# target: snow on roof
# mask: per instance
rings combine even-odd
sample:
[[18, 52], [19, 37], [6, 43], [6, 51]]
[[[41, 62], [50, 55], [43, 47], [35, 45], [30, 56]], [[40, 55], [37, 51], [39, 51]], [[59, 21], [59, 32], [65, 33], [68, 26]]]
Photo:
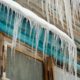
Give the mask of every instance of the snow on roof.
[[22, 15], [27, 18], [31, 19], [35, 21], [41, 25], [41, 27], [45, 28], [57, 35], [62, 39], [69, 43], [75, 47], [75, 43], [74, 42], [68, 35], [57, 28], [56, 26], [49, 23], [45, 20], [41, 18], [31, 11], [30, 10], [23, 7], [14, 1], [10, 0], [0, 0], [0, 3], [5, 4], [5, 6], [9, 7], [10, 8], [16, 12]]

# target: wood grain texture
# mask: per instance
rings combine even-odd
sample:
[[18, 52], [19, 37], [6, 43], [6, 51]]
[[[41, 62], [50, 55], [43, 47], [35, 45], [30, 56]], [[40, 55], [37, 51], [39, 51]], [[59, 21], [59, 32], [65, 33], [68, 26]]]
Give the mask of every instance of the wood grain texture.
[[4, 35], [0, 34], [0, 78], [2, 76], [3, 68], [3, 43], [4, 41], [3, 36]]

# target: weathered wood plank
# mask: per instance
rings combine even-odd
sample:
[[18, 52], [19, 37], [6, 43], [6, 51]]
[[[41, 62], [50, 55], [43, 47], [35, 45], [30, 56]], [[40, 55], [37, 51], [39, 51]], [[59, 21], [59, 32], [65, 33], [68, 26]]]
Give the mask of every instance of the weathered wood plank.
[[54, 71], [53, 70], [54, 62], [53, 58], [49, 57], [47, 57], [44, 61], [44, 70], [45, 78], [44, 76], [45, 80], [54, 80]]
[[3, 68], [3, 43], [4, 41], [3, 36], [4, 35], [0, 34], [0, 78], [2, 76]]

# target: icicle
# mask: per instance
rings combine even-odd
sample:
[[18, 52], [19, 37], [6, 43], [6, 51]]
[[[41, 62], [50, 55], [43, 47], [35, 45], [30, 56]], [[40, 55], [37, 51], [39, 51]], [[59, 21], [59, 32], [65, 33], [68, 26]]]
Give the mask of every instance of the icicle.
[[[54, 3], [53, 1], [55, 0], [51, 0], [50, 3], [50, 15], [52, 15], [52, 12]], [[51, 4], [52, 2], [53, 4], [53, 5]]]
[[19, 29], [18, 33], [19, 31], [18, 37], [19, 35], [19, 40], [18, 38], [19, 44], [18, 42], [20, 48], [20, 43], [21, 33], [22, 25], [19, 26]]
[[[34, 43], [36, 31], [37, 23], [34, 23], [34, 27], [34, 31], [32, 39], [32, 54], [33, 52]], [[30, 30], [30, 33], [32, 33], [32, 30]], [[29, 22], [31, 23], [33, 22]], [[32, 28], [31, 27], [31, 29], [32, 29]], [[31, 37], [31, 34], [30, 35]], [[32, 25], [33, 25], [33, 24], [32, 24]]]
[[41, 29], [39, 25], [37, 25], [36, 30], [36, 43], [35, 54], [35, 60], [37, 56], [37, 52], [39, 40]]
[[14, 24], [13, 34], [12, 45], [13, 48], [16, 47], [16, 42], [17, 40], [19, 27], [21, 22], [22, 18], [19, 14], [16, 13], [15, 15]]
[[15, 80], [15, 50], [17, 43], [18, 33], [20, 25], [21, 25], [22, 17], [20, 14], [15, 13], [14, 23], [13, 28], [13, 33], [12, 42], [11, 55], [12, 59], [13, 57], [12, 64], [12, 68], [11, 72], [12, 71], [14, 67], [13, 77]]
[[64, 22], [64, 13], [63, 4], [63, 0], [58, 0], [58, 10], [59, 18], [63, 28], [64, 30], [64, 24], [63, 26]]
[[46, 30], [44, 36], [43, 48], [43, 60], [44, 58], [45, 49], [46, 39]]
[[[14, 62], [15, 62], [15, 53], [16, 43], [18, 35], [19, 28], [21, 24], [22, 16], [16, 13], [15, 12], [15, 17], [14, 21], [13, 32], [12, 43], [11, 54], [14, 58]], [[13, 54], [14, 54], [14, 55], [13, 56]], [[16, 63], [14, 63], [14, 64], [15, 64]]]
[[48, 9], [50, 16], [51, 14], [51, 0], [48, 0]]
[[45, 50], [47, 47], [48, 39], [49, 31], [47, 30], [45, 30], [44, 36], [43, 47], [43, 60], [45, 57], [44, 56]]
[[74, 68], [75, 76], [75, 80], [77, 80], [77, 55], [76, 46], [74, 50], [73, 48], [74, 56], [73, 55], [74, 59]]
[[53, 21], [55, 25], [55, 5], [54, 0], [52, 0], [53, 6], [52, 4], [52, 9]]
[[7, 13], [6, 24], [6, 29], [7, 31], [8, 20], [9, 22], [8, 18], [9, 20], [9, 12], [10, 8], [8, 6], [7, 8]]
[[72, 24], [72, 20], [71, 11], [70, 0], [64, 0], [65, 10], [66, 19], [68, 31], [69, 34], [70, 32], [70, 36], [74, 41], [73, 31]]
[[54, 36], [52, 34], [51, 46], [51, 57], [52, 57], [54, 53], [53, 50], [54, 45], [55, 41], [54, 40]]
[[73, 46], [73, 54], [74, 62], [73, 62], [74, 64], [73, 69], [74, 67], [74, 72], [75, 80], [77, 80], [77, 50], [76, 52], [77, 49], [75, 45], [75, 49]]
[[13, 15], [13, 11], [11, 9], [11, 13], [10, 24], [12, 27], [12, 23]]
[[[70, 74], [74, 75], [73, 68], [75, 72], [75, 80], [77, 80], [77, 66], [76, 65], [77, 65], [77, 52], [75, 52], [76, 51], [76, 46], [73, 48], [70, 44], [68, 45], [68, 52], [69, 52], [69, 72]], [[73, 65], [73, 62], [75, 65]], [[75, 53], [74, 52], [75, 52]], [[71, 80], [71, 79], [70, 80]]]
[[71, 3], [72, 7], [72, 10], [73, 22], [75, 25], [75, 20], [77, 16], [78, 18], [78, 0], [71, 0], [72, 4]]
[[47, 19], [48, 22], [50, 22], [49, 15], [48, 4], [49, 0], [46, 0], [45, 3], [45, 7]]
[[72, 67], [73, 69], [72, 64], [72, 59], [73, 61], [72, 56], [72, 48], [70, 44], [69, 44], [68, 48], [69, 54], [69, 73], [72, 74]]
[[25, 33], [24, 38], [24, 44], [25, 42], [26, 36], [27, 28], [26, 23], [28, 23], [28, 20], [25, 20], [27, 21], [23, 24], [25, 25], [21, 27], [24, 27], [24, 35]]
[[29, 20], [30, 24], [30, 38], [31, 40], [32, 30], [34, 26], [34, 25], [33, 21]]
[[46, 33], [47, 37], [46, 38], [46, 45], [45, 43], [46, 50], [46, 54], [47, 52], [48, 45], [49, 35], [49, 30], [47, 30]]
[[30, 4], [30, 0], [26, 0], [28, 1], [28, 6]]
[[55, 56], [56, 64], [57, 66], [57, 62], [58, 54], [58, 46], [57, 42], [58, 40], [58, 36], [54, 34], [54, 48], [55, 54], [54, 53]]
[[[13, 15], [13, 11], [11, 9], [11, 11], [10, 17], [9, 22], [10, 20], [9, 25], [12, 26]], [[8, 36], [9, 34], [9, 32], [11, 27], [9, 27], [8, 32]]]
[[58, 22], [58, 11], [59, 5], [58, 0], [55, 0], [55, 4], [56, 10], [56, 14], [57, 24]]
[[42, 7], [42, 11], [44, 15], [44, 2], [45, 1], [41, 0]]
[[[33, 27], [35, 28], [33, 37], [32, 42], [32, 46], [34, 43], [35, 37], [36, 39], [36, 53], [37, 53], [39, 38], [39, 32], [38, 34], [39, 29], [37, 27], [40, 25], [41, 28], [44, 28], [45, 32], [44, 34], [43, 49], [43, 56], [44, 58], [44, 54], [47, 47], [48, 43], [49, 32], [47, 31], [51, 31], [54, 35], [55, 42], [54, 44], [56, 59], [56, 65], [57, 63], [57, 54], [59, 46], [57, 43], [58, 43], [58, 39], [60, 36], [61, 41], [62, 39], [61, 46], [62, 50], [64, 46], [63, 45], [63, 41], [65, 42], [66, 46], [67, 49], [68, 47], [68, 51], [67, 51], [69, 59], [68, 60], [68, 65], [69, 63], [68, 69], [69, 67], [69, 73], [72, 74], [73, 74], [73, 69], [74, 67], [75, 76], [75, 80], [77, 80], [77, 55], [76, 49], [74, 41], [72, 40], [73, 38], [74, 39], [73, 34], [72, 24], [72, 20], [71, 9], [70, 0], [64, 0], [59, 3], [59, 0], [55, 0], [55, 5], [53, 9], [53, 14], [54, 12], [55, 6], [56, 8], [56, 17], [58, 20], [58, 16], [59, 17], [62, 24], [63, 24], [64, 15], [66, 16], [66, 20], [68, 29], [68, 33], [69, 31], [71, 38], [72, 36], [72, 39], [70, 39], [67, 35], [55, 27], [55, 26], [48, 23], [49, 21], [50, 23], [49, 16], [49, 9], [50, 9], [50, 13], [51, 13], [51, 9], [49, 8], [51, 8], [52, 3], [48, 0], [45, 0], [45, 6], [46, 12], [45, 10], [48, 22], [39, 17], [27, 9], [24, 8], [20, 6], [20, 5], [10, 0], [0, 0], [0, 3], [4, 3], [4, 5], [7, 4], [5, 5], [9, 5], [9, 7], [11, 7], [16, 13], [17, 11], [15, 10], [17, 10], [20, 12], [15, 14], [14, 27], [13, 31], [12, 46], [13, 51], [16, 46], [16, 42], [18, 37], [18, 33], [19, 27], [22, 22], [21, 23], [22, 19], [22, 16], [18, 15], [21, 13], [24, 17], [28, 18], [27, 17], [31, 18], [30, 19], [30, 24], [31, 28], [30, 35], [31, 37]], [[66, 63], [65, 59], [66, 61], [66, 57], [67, 53], [66, 55], [65, 52], [67, 50], [65, 50], [61, 52], [64, 52], [64, 60], [63, 64], [64, 62], [63, 67], [64, 69], [63, 70], [67, 69], [66, 68], [65, 63]], [[11, 8], [6, 7], [8, 8], [7, 17], [8, 19], [9, 17], [8, 18], [9, 13], [9, 9]], [[63, 6], [62, 5], [66, 6], [65, 7], [65, 13], [63, 12], [64, 10]], [[6, 23], [8, 23], [7, 20]], [[64, 5], [63, 2], [63, 1], [64, 1]], [[75, 7], [74, 10], [75, 12]], [[61, 15], [62, 12], [63, 14]], [[74, 63], [75, 65], [72, 64]], [[13, 2], [13, 4], [11, 3]], [[60, 9], [62, 10], [59, 10]], [[53, 48], [53, 45], [52, 46]]]
[[1, 5], [0, 3], [0, 13], [1, 11], [2, 3]]
[[[62, 49], [62, 53], [63, 53], [63, 80], [65, 79], [65, 80], [67, 80], [67, 76], [66, 76], [66, 49], [67, 49], [67, 46], [65, 46], [63, 45], [63, 40], [61, 40], [61, 49]], [[65, 49], [64, 48], [65, 48]], [[63, 49], [64, 49], [64, 50]], [[65, 74], [65, 75], [64, 75]]]

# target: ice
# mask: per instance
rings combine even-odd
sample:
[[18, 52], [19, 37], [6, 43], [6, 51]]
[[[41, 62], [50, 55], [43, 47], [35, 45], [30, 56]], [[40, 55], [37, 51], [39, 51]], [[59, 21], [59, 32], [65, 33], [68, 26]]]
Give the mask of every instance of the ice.
[[7, 8], [7, 14], [6, 25], [6, 30], [7, 28], [8, 23], [9, 19], [8, 21], [9, 17], [9, 10], [11, 9]]
[[46, 58], [44, 56], [46, 48], [47, 48], [48, 40], [49, 35], [49, 31], [47, 30], [45, 30], [44, 36], [43, 47], [43, 58]]
[[64, 7], [63, 2], [64, 1], [60, 0], [62, 1], [58, 0], [58, 10], [59, 18], [61, 22], [63, 28], [64, 30], [64, 25], [63, 27], [64, 21], [63, 23], [64, 19], [64, 12], [63, 5]]
[[18, 31], [21, 24], [22, 16], [17, 14], [16, 12], [15, 16], [14, 23], [13, 35], [12, 44], [12, 48], [15, 48], [16, 47], [16, 43], [18, 35]]
[[41, 1], [42, 7], [42, 11], [44, 15], [44, 5], [43, 0]]
[[[39, 40], [41, 30], [43, 27], [45, 31], [44, 32], [43, 48], [43, 58], [45, 58], [45, 50], [47, 49], [49, 41], [49, 32], [52, 31], [50, 32], [54, 35], [51, 41], [55, 41], [50, 43], [52, 44], [51, 47], [51, 53], [53, 56], [53, 52], [54, 53], [52, 49], [53, 49], [53, 46], [55, 51], [54, 57], [56, 58], [56, 66], [57, 64], [58, 54], [59, 48], [62, 55], [62, 52], [64, 56], [63, 57], [63, 67], [64, 73], [65, 75], [66, 67], [67, 67], [65, 63], [68, 63], [68, 67], [69, 71], [70, 74], [74, 74], [75, 73], [75, 80], [77, 80], [77, 51], [76, 46], [74, 42], [74, 38], [72, 24], [71, 5], [70, 0], [64, 0], [60, 2], [59, 0], [53, 1], [55, 0], [51, 1], [53, 0], [45, 0], [45, 7], [47, 19], [47, 21], [46, 21], [43, 19], [39, 17], [31, 11], [27, 9], [24, 8], [17, 3], [11, 0], [0, 0], [0, 3], [6, 5], [4, 6], [9, 6], [6, 8], [10, 9], [11, 7], [11, 10], [15, 12], [15, 16], [13, 30], [12, 44], [12, 48], [15, 52], [15, 49], [17, 44], [17, 40], [20, 26], [22, 23], [22, 17], [25, 17], [28, 21], [29, 19], [30, 25], [30, 39], [32, 34], [32, 29], [35, 28], [32, 43], [32, 49], [33, 47], [35, 38], [36, 40], [36, 45], [35, 52], [35, 56], [37, 55]], [[50, 14], [53, 13], [53, 17], [55, 17], [54, 14], [55, 12], [54, 11], [56, 7], [56, 14], [57, 22], [59, 18], [60, 19], [62, 26], [64, 22], [64, 18], [65, 19], [67, 24], [67, 28], [69, 36], [65, 33], [58, 29], [56, 26], [49, 23], [50, 21], [49, 12], [50, 10]], [[66, 61], [66, 56], [68, 57], [68, 61]], [[8, 11], [7, 17], [8, 19], [9, 13]], [[59, 43], [59, 38], [61, 42], [61, 44], [59, 44]], [[75, 11], [75, 6], [74, 6], [73, 5], [74, 9], [73, 11]], [[54, 9], [49, 9], [51, 8], [51, 5], [53, 8]], [[53, 4], [52, 6], [52, 2], [54, 2], [54, 6]], [[75, 3], [75, 5], [78, 4], [79, 3]], [[6, 24], [8, 23], [6, 19]], [[67, 76], [62, 76], [65, 77], [67, 78]], [[77, 10], [76, 13], [77, 15]], [[65, 48], [64, 46], [65, 43]], [[12, 13], [11, 15], [13, 15]], [[69, 79], [71, 80], [71, 78]], [[73, 2], [74, 4], [74, 1]], [[74, 73], [73, 72], [74, 70]]]
[[[71, 42], [72, 45], [74, 46], [75, 45], [73, 40], [69, 38], [69, 36], [66, 35], [65, 33], [60, 30], [58, 28], [57, 29], [55, 25], [53, 25], [45, 21], [46, 21], [39, 17], [32, 12], [31, 11], [20, 6], [19, 4], [16, 3], [16, 2], [12, 2], [11, 0], [6, 1], [6, 0], [2, 0], [0, 2], [3, 3], [4, 1], [5, 5], [8, 5], [11, 6], [11, 7], [14, 11], [16, 11], [16, 12], [19, 11], [20, 12], [20, 14], [23, 14], [23, 16], [35, 20], [37, 23], [42, 24], [43, 26], [41, 26], [42, 28], [48, 29], [51, 31], [55, 34], [59, 35], [60, 37], [62, 37], [64, 40], [68, 42]], [[11, 1], [13, 4], [11, 4]], [[48, 26], [46, 27], [46, 26]], [[18, 7], [18, 8], [17, 8]], [[18, 9], [18, 10], [17, 9]], [[17, 10], [17, 11], [16, 11]], [[57, 32], [57, 33], [56, 33]]]
[[30, 2], [30, 1], [31, 0], [28, 0], [28, 6]]
[[[51, 13], [53, 16], [54, 17], [55, 15], [57, 20], [56, 22], [57, 24], [59, 19], [60, 20], [63, 30], [64, 28], [63, 24], [66, 23], [68, 35], [73, 39], [74, 39], [73, 30], [73, 23], [75, 26], [76, 22], [75, 19], [76, 21], [76, 16], [78, 18], [79, 17], [78, 12], [80, 15], [79, 11], [80, 12], [79, 6], [80, 8], [79, 3], [80, 1], [78, 0], [44, 0], [45, 4], [45, 12], [47, 19], [48, 22], [50, 22], [50, 17]], [[53, 22], [54, 24], [55, 22], [54, 18], [53, 17]], [[56, 15], [55, 14], [56, 12]]]
[[73, 31], [72, 24], [72, 20], [71, 11], [70, 0], [64, 0], [65, 8], [66, 21], [67, 22], [68, 32], [69, 33], [71, 38], [74, 40]]
[[35, 54], [35, 59], [37, 57], [37, 53], [39, 52], [37, 52], [38, 48], [39, 40], [41, 30], [39, 25], [38, 24], [34, 27], [36, 27], [36, 43]]
[[49, 10], [48, 6], [49, 0], [46, 0], [45, 3], [45, 8], [47, 19], [48, 22], [50, 22], [49, 15]]

